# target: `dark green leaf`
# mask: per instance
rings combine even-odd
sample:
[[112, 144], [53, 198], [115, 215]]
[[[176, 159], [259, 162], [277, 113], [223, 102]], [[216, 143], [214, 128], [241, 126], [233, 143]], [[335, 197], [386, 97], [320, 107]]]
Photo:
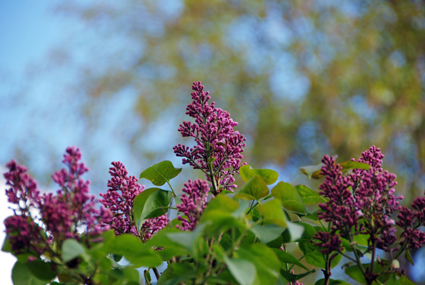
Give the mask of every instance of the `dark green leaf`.
[[52, 268], [50, 263], [37, 259], [37, 260], [30, 262], [29, 262], [25, 264], [32, 274], [32, 275], [41, 280], [46, 281], [50, 281], [56, 277], [56, 273]]
[[214, 211], [209, 211], [201, 216], [201, 223], [205, 222], [209, 222], [208, 231], [205, 233], [207, 237], [211, 237], [222, 232], [224, 232], [232, 228], [237, 228], [242, 231], [246, 228], [246, 225], [235, 218], [232, 214], [216, 210]]
[[25, 264], [21, 263], [22, 262], [17, 261], [14, 266], [12, 270], [12, 280], [14, 285], [44, 285], [48, 282], [42, 281], [33, 276], [30, 271]]
[[346, 161], [338, 164], [342, 167], [343, 167], [344, 170], [351, 169], [358, 169], [369, 170], [371, 166], [369, 164], [365, 163], [358, 162], [354, 161]]
[[308, 176], [309, 179], [313, 178], [314, 179], [318, 179], [322, 176], [321, 173], [321, 169], [324, 165], [323, 163], [319, 163], [321, 164], [310, 166], [306, 166], [300, 167], [300, 169], [304, 174]]
[[283, 232], [286, 229], [279, 226], [272, 224], [268, 224], [270, 225], [261, 226], [263, 225], [257, 225], [253, 227], [250, 229], [262, 243], [266, 244], [274, 240], [280, 236]]
[[410, 280], [405, 276], [401, 276], [399, 279], [399, 281], [400, 285], [415, 285], [415, 283]]
[[305, 273], [299, 274], [293, 274], [289, 271], [283, 270], [284, 269], [280, 270], [281, 275], [287, 280], [293, 282], [302, 278], [306, 276], [315, 272], [314, 268], [312, 271], [310, 271]]
[[256, 269], [255, 267], [250, 261], [242, 259], [236, 258], [225, 258], [225, 262], [230, 272], [232, 273], [233, 277], [237, 280], [239, 284], [244, 285], [250, 285], [254, 284], [256, 273]]
[[8, 236], [6, 236], [1, 250], [4, 252], [12, 252], [11, 247], [11, 246]]
[[410, 252], [411, 251], [407, 250], [405, 252], [405, 256], [406, 258], [409, 262], [410, 263], [414, 266], [414, 262]]
[[66, 239], [62, 245], [62, 259], [65, 263], [85, 253], [85, 250], [76, 240], [72, 239]]
[[242, 186], [240, 190], [236, 193], [234, 197], [241, 199], [250, 200], [258, 200], [262, 198], [267, 196], [269, 194], [269, 190], [266, 183], [263, 180], [263, 179], [258, 176], [255, 176], [249, 180], [246, 184]]
[[287, 222], [282, 209], [281, 202], [278, 200], [272, 200], [268, 202], [261, 205], [256, 208], [257, 209], [259, 213], [261, 213], [264, 218], [264, 222], [269, 222], [285, 228], [287, 227]]
[[349, 267], [345, 269], [345, 273], [353, 279], [363, 284], [366, 284], [366, 281], [364, 276], [362, 273], [360, 268], [356, 265]]
[[[157, 283], [157, 285], [173, 285], [178, 284], [183, 281], [189, 281], [191, 278], [196, 277], [197, 272], [196, 271], [192, 263], [172, 263], [161, 275]], [[192, 282], [188, 282], [189, 284]]]
[[119, 262], [122, 258], [124, 256], [121, 255], [113, 254], [113, 257], [114, 261]]
[[299, 260], [292, 255], [286, 252], [279, 249], [272, 249], [280, 261], [286, 263], [293, 264], [297, 265], [306, 270], [308, 270], [308, 268], [302, 264]]
[[139, 230], [145, 220], [149, 218], [158, 217], [166, 213], [172, 197], [172, 193], [168, 191], [157, 188], [150, 188], [145, 190], [134, 199], [134, 215], [135, 221]]
[[401, 285], [398, 279], [395, 274], [392, 274], [386, 284], [389, 285]]
[[325, 203], [327, 200], [318, 193], [315, 191], [304, 185], [298, 185], [295, 187], [299, 194], [304, 204], [304, 205], [308, 205], [320, 203]]
[[140, 178], [144, 178], [150, 181], [155, 185], [157, 186], [161, 186], [163, 185], [170, 180], [178, 175], [182, 170], [181, 168], [175, 168], [171, 162], [169, 161], [163, 161], [161, 162], [151, 166], [144, 171], [140, 174]]
[[249, 181], [252, 177], [257, 176], [261, 177], [267, 185], [270, 185], [276, 182], [278, 178], [278, 174], [276, 171], [267, 169], [254, 169], [249, 165], [243, 165], [239, 170], [242, 180], [245, 182]]
[[305, 209], [303, 202], [295, 187], [288, 183], [283, 182], [279, 182], [272, 190], [271, 192], [273, 197], [276, 199], [280, 200], [284, 208], [290, 211], [291, 211], [304, 214], [306, 212]]
[[[350, 284], [342, 280], [336, 280], [330, 279], [328, 284], [331, 285], [350, 285]], [[321, 279], [319, 280], [314, 284], [317, 285], [324, 285], [325, 283], [325, 279]]]

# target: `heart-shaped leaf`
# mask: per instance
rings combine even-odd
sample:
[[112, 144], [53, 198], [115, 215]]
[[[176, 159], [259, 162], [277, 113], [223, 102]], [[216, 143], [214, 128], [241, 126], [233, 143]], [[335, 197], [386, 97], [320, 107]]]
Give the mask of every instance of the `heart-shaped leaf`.
[[268, 169], [254, 169], [249, 165], [243, 165], [240, 169], [239, 171], [242, 179], [245, 182], [249, 181], [252, 177], [257, 176], [261, 177], [267, 185], [268, 185], [272, 184], [276, 182], [278, 178], [278, 174], [276, 171]]
[[167, 182], [178, 175], [182, 170], [181, 168], [175, 168], [171, 162], [169, 161], [163, 161], [161, 162], [151, 166], [145, 170], [140, 174], [140, 178], [144, 178], [150, 181], [155, 185], [157, 186], [161, 186], [165, 184]]

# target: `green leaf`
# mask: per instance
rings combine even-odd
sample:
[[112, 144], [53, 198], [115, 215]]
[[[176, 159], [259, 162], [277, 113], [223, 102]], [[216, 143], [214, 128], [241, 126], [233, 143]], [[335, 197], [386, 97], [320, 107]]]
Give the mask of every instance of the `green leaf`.
[[209, 222], [208, 231], [205, 233], [207, 237], [211, 237], [217, 235], [230, 229], [231, 228], [236, 228], [242, 231], [246, 228], [246, 225], [235, 218], [232, 214], [217, 210], [213, 211], [208, 211], [207, 213], [203, 213], [200, 220], [200, 223]]
[[192, 263], [173, 263], [168, 266], [168, 267], [161, 275], [157, 283], [157, 285], [173, 285], [178, 284], [183, 281], [189, 281], [191, 278], [196, 277], [197, 272]]
[[185, 249], [189, 251], [192, 256], [192, 257], [197, 258], [197, 254], [199, 250], [199, 241], [204, 229], [207, 225], [210, 225], [207, 223], [202, 223], [198, 225], [198, 226], [195, 230], [191, 232], [187, 232], [169, 233], [167, 235], [169, 239], [185, 248]]
[[279, 226], [272, 224], [268, 224], [270, 225], [261, 226], [263, 225], [257, 225], [253, 227], [250, 229], [262, 243], [266, 244], [274, 240], [280, 236], [283, 232], [286, 229]]
[[17, 261], [14, 266], [12, 270], [12, 280], [14, 285], [45, 285], [47, 282], [39, 280], [34, 276], [32, 275], [30, 271], [25, 264], [21, 263], [22, 262]]
[[321, 175], [321, 169], [324, 165], [323, 163], [319, 163], [319, 164], [311, 166], [306, 166], [300, 167], [300, 169], [304, 174], [308, 176], [309, 179], [313, 178], [314, 179], [320, 179]]
[[[358, 265], [354, 265], [345, 269], [345, 273], [353, 279], [363, 284], [367, 283]], [[382, 271], [383, 269], [382, 265], [380, 263], [376, 262], [374, 264], [374, 273], [378, 273]], [[387, 281], [390, 276], [390, 274], [381, 274], [378, 279], [381, 283], [384, 283]], [[363, 269], [366, 270], [370, 269], [370, 263], [365, 263], [361, 265], [365, 268]], [[374, 285], [377, 284], [381, 284], [377, 282], [373, 282]]]
[[243, 165], [239, 170], [242, 180], [245, 182], [249, 181], [252, 177], [257, 176], [261, 177], [267, 185], [270, 185], [276, 182], [278, 178], [278, 174], [276, 171], [268, 169], [254, 169], [249, 165]]
[[237, 280], [239, 284], [244, 285], [250, 285], [254, 284], [254, 282], [256, 274], [256, 269], [255, 267], [250, 261], [242, 259], [236, 258], [225, 258], [225, 262], [228, 267], [229, 271], [232, 273], [233, 277]]
[[181, 168], [175, 168], [171, 162], [169, 161], [163, 161], [161, 162], [151, 166], [144, 171], [140, 174], [140, 178], [144, 178], [150, 181], [155, 185], [157, 186], [161, 186], [163, 185], [170, 180], [178, 175], [182, 170]]
[[308, 205], [327, 202], [327, 200], [318, 193], [315, 191], [304, 185], [298, 185], [295, 187], [304, 204], [304, 205]]
[[279, 182], [272, 190], [271, 192], [273, 197], [281, 201], [284, 208], [290, 211], [291, 211], [304, 214], [306, 211], [302, 200], [295, 187], [288, 183], [283, 182]]
[[223, 194], [219, 194], [213, 199], [209, 202], [206, 208], [203, 213], [203, 215], [211, 211], [220, 211], [228, 213], [232, 213], [238, 209], [239, 207], [239, 203], [227, 196]]
[[363, 284], [366, 284], [366, 281], [363, 274], [362, 273], [360, 268], [356, 265], [349, 267], [345, 269], [345, 273], [353, 279]]
[[129, 262], [138, 267], [144, 266], [151, 267], [159, 266], [162, 262], [160, 255], [156, 252], [149, 246], [144, 246], [139, 238], [133, 235], [129, 234], [122, 234], [115, 238], [114, 242], [110, 249], [111, 253], [121, 255], [125, 257]]
[[296, 241], [301, 238], [304, 231], [304, 227], [303, 226], [298, 224], [299, 223], [287, 222], [287, 229], [289, 233], [290, 237], [290, 242], [292, 242]]
[[405, 276], [401, 276], [399, 279], [399, 281], [400, 285], [415, 285], [415, 283], [410, 280]]
[[10, 253], [12, 252], [11, 247], [11, 246], [8, 236], [6, 236], [4, 240], [4, 242], [1, 250], [4, 252], [10, 252]]
[[134, 200], [134, 216], [135, 220], [138, 230], [139, 230], [145, 220], [149, 218], [158, 217], [166, 213], [172, 197], [172, 192], [168, 191], [157, 188], [150, 188], [145, 190], [137, 196]]
[[279, 260], [272, 250], [265, 245], [257, 243], [246, 249], [241, 247], [236, 253], [237, 257], [251, 262], [253, 263], [256, 269], [257, 276], [255, 284], [276, 284], [279, 276], [280, 264]]
[[[350, 285], [350, 284], [342, 280], [338, 280], [330, 279], [328, 284], [331, 285]], [[324, 285], [325, 283], [325, 279], [321, 279], [319, 280], [314, 284], [317, 285]]]
[[297, 265], [306, 270], [308, 270], [308, 268], [302, 264], [299, 260], [292, 255], [280, 249], [272, 249], [280, 261], [286, 263], [293, 264]]
[[358, 169], [369, 170], [371, 166], [369, 164], [365, 163], [358, 162], [352, 161], [346, 161], [338, 164], [342, 167], [343, 167], [343, 170], [352, 169]]
[[76, 240], [72, 239], [66, 239], [62, 245], [62, 259], [65, 263], [85, 253], [85, 250]]
[[409, 263], [411, 263], [414, 267], [414, 262], [410, 252], [410, 250], [406, 250], [405, 252], [405, 256]]
[[46, 281], [50, 281], [56, 277], [56, 273], [52, 268], [50, 263], [49, 262], [45, 262], [39, 259], [38, 259], [31, 262], [29, 262], [25, 264], [32, 274], [32, 275], [41, 280]]
[[283, 212], [282, 206], [280, 201], [278, 200], [272, 200], [268, 202], [261, 205], [257, 207], [258, 212], [261, 213], [264, 218], [264, 222], [269, 222], [285, 228], [287, 227], [287, 222]]
[[302, 278], [315, 272], [315, 270], [309, 271], [305, 273], [299, 274], [292, 274], [288, 269], [288, 271], [281, 269], [280, 272], [283, 277], [287, 280], [291, 282], [294, 282]]
[[386, 284], [389, 285], [401, 285], [398, 279], [395, 274], [392, 274]]
[[265, 183], [263, 179], [258, 176], [255, 176], [249, 180], [246, 184], [242, 186], [240, 190], [236, 193], [234, 197], [241, 199], [250, 200], [258, 200], [262, 198], [267, 196], [269, 194], [269, 190], [266, 183]]

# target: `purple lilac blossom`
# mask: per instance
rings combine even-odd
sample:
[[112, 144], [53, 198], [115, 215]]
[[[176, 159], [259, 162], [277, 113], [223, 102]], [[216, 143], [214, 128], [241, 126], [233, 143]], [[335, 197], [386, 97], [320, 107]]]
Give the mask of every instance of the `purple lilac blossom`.
[[206, 175], [207, 180], [211, 182], [216, 195], [223, 190], [228, 190], [233, 191], [237, 186], [231, 183], [235, 182], [234, 174], [239, 173], [239, 169], [241, 165], [242, 153], [246, 138], [233, 128], [239, 124], [233, 121], [229, 113], [224, 110], [215, 107], [215, 102], [208, 104], [210, 99], [209, 92], [204, 92], [204, 86], [199, 82], [194, 82], [191, 89], [195, 91], [191, 93], [193, 102], [188, 105], [186, 109], [186, 114], [193, 118], [195, 122], [184, 121], [180, 126], [178, 130], [184, 137], [193, 137], [197, 144], [192, 148], [179, 144], [173, 148], [175, 153], [179, 157], [183, 157], [183, 164], [189, 164], [195, 169], [202, 169]]
[[392, 214], [400, 209], [399, 200], [403, 200], [403, 196], [394, 197], [395, 188], [397, 184], [395, 175], [383, 170], [381, 164], [384, 157], [379, 148], [373, 146], [363, 153], [358, 162], [366, 163], [371, 166], [369, 170], [354, 169], [351, 175], [345, 176], [341, 173], [342, 167], [336, 163], [332, 157], [326, 156], [321, 161], [326, 165], [322, 167], [322, 172], [325, 176], [325, 181], [320, 185], [321, 192], [319, 193], [330, 200], [325, 204], [318, 204], [322, 211], [319, 212], [319, 218], [332, 223], [330, 233], [317, 232], [315, 236], [315, 240], [314, 244], [324, 248], [322, 252], [329, 253], [333, 251], [338, 251], [341, 241], [338, 236], [337, 231], [343, 237], [348, 237], [348, 235], [354, 231], [354, 235], [365, 234], [369, 235], [369, 241], [371, 244], [375, 242], [377, 247], [386, 251], [391, 251], [390, 246], [396, 241], [395, 230], [395, 221], [391, 218]]
[[209, 190], [209, 186], [207, 181], [197, 180], [194, 181], [190, 180], [184, 184], [184, 188], [182, 190], [185, 194], [182, 195], [181, 198], [182, 203], [177, 206], [178, 211], [182, 212], [186, 217], [179, 216], [178, 218], [181, 222], [181, 226], [179, 225], [175, 226], [178, 228], [185, 231], [191, 231], [195, 229], [199, 222], [199, 220], [206, 206], [208, 195]]
[[[68, 170], [63, 169], [52, 175], [53, 180], [61, 186], [56, 196], [50, 193], [41, 195], [35, 180], [28, 175], [26, 167], [18, 165], [14, 160], [7, 164], [9, 171], [4, 174], [7, 185], [11, 186], [6, 192], [9, 202], [16, 205], [13, 210], [15, 215], [10, 217], [5, 220], [6, 229], [13, 251], [19, 253], [29, 252], [38, 256], [47, 251], [52, 251], [49, 244], [55, 241], [60, 243], [67, 238], [81, 239], [78, 230], [82, 230], [92, 238], [110, 227], [100, 226], [104, 221], [108, 221], [111, 217], [110, 212], [101, 207], [99, 210], [95, 208], [95, 197], [89, 195], [89, 181], [82, 180], [80, 176], [89, 169], [77, 161], [81, 159], [81, 154], [78, 148], [68, 147], [63, 162], [68, 166]], [[39, 210], [40, 216], [31, 215], [31, 209]]]
[[425, 241], [425, 233], [418, 228], [421, 226], [425, 226], [425, 197], [418, 197], [413, 201], [412, 206], [413, 210], [403, 206], [398, 215], [398, 220], [396, 224], [401, 227], [403, 231], [401, 235], [404, 239], [404, 243], [406, 243], [406, 250], [411, 249], [416, 249], [421, 248]]
[[80, 239], [80, 235], [79, 230], [93, 237], [99, 235], [102, 231], [110, 229], [106, 224], [111, 218], [111, 213], [102, 207], [96, 208], [97, 201], [95, 195], [90, 195], [89, 190], [90, 181], [83, 180], [81, 177], [89, 169], [80, 161], [81, 157], [81, 153], [78, 147], [68, 147], [64, 156], [63, 163], [68, 167], [56, 172], [52, 175], [52, 179], [62, 188], [57, 191], [56, 197], [51, 194], [44, 194], [42, 198], [42, 202], [40, 206], [40, 211], [42, 215], [42, 220], [45, 225], [47, 232], [51, 235], [51, 239], [58, 241], [62, 241], [68, 238]]
[[108, 192], [104, 194], [102, 192], [100, 195], [103, 199], [99, 202], [113, 213], [113, 217], [110, 226], [115, 230], [115, 234], [117, 235], [125, 233], [130, 233], [141, 238], [144, 241], [148, 240], [156, 233], [167, 225], [168, 221], [166, 214], [162, 215], [163, 216], [148, 219], [143, 223], [139, 234], [134, 223], [133, 208], [134, 199], [141, 193], [142, 193], [145, 187], [136, 182], [139, 180], [134, 176], [129, 176], [126, 168], [122, 162], [112, 162], [113, 167], [109, 168], [109, 172], [112, 176], [107, 185], [109, 187]]

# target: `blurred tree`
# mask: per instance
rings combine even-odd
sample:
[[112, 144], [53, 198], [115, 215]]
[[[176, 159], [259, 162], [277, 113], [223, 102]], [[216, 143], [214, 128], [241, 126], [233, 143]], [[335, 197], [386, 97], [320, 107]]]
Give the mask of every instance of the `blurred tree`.
[[[86, 128], [93, 131], [100, 122], [94, 106], [103, 100], [108, 100], [131, 93], [138, 95], [134, 110], [139, 115], [142, 123], [134, 125], [140, 130], [124, 132], [131, 143], [134, 155], [139, 158], [153, 158], [159, 150], [141, 142], [140, 138], [147, 132], [156, 133], [160, 126], [172, 121], [176, 130], [183, 117], [183, 109], [190, 100], [189, 95], [191, 82], [201, 80], [212, 93], [219, 107], [229, 111], [235, 120], [241, 122], [239, 129], [248, 136], [246, 160], [256, 167], [269, 163], [285, 168], [317, 163], [325, 153], [339, 155], [341, 160], [357, 157], [372, 144], [380, 146], [386, 155], [385, 166], [398, 174], [402, 185], [397, 190], [403, 194], [410, 188], [408, 201], [423, 192], [425, 183], [424, 167], [425, 153], [425, 2], [417, 0], [396, 0], [380, 1], [352, 0], [348, 1], [326, 0], [317, 1], [239, 0], [226, 1], [214, 0], [127, 0], [123, 1], [69, 1], [59, 4], [58, 13], [76, 19], [76, 25], [83, 25], [85, 35], [68, 40], [75, 42], [70, 48], [60, 48], [51, 54], [51, 62], [64, 66], [76, 66], [77, 76], [68, 92], [83, 97], [85, 108], [82, 114], [90, 119]], [[172, 147], [166, 150], [169, 156]]]
[[65, 2], [57, 10], [67, 16], [75, 17], [103, 40], [96, 42], [90, 55], [91, 61], [84, 62], [84, 75], [78, 84], [81, 92], [96, 98], [100, 96], [113, 96], [128, 88], [139, 94], [136, 110], [147, 126], [161, 117], [165, 110], [181, 110], [188, 101], [188, 87], [192, 81], [202, 80], [213, 93], [221, 107], [228, 109], [236, 120], [241, 121], [240, 129], [250, 137], [249, 161], [257, 166], [269, 162], [282, 166], [295, 156], [300, 163], [316, 163], [324, 153], [338, 153], [344, 160], [356, 155], [372, 144], [380, 145], [387, 157], [386, 163], [397, 170], [416, 190], [416, 195], [423, 190], [423, 164], [425, 156], [425, 103], [423, 90], [425, 67], [424, 47], [425, 31], [425, 4], [421, 1], [262, 1], [255, 0], [243, 1], [169, 1], [129, 0], [87, 3]]

